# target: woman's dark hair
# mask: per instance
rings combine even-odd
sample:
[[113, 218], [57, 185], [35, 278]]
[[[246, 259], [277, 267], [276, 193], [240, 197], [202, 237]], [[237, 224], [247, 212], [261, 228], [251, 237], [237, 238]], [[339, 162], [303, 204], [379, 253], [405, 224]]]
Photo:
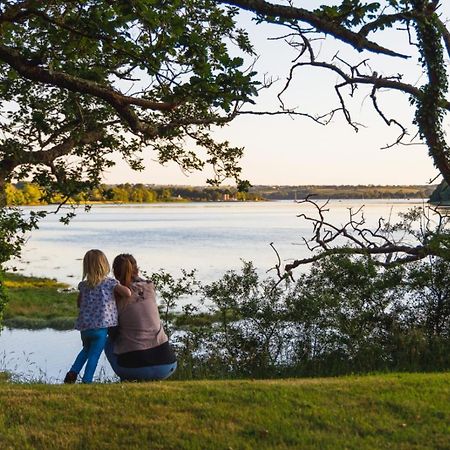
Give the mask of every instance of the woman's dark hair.
[[135, 258], [130, 254], [121, 254], [116, 256], [113, 262], [113, 272], [116, 279], [119, 280], [121, 284], [125, 286], [130, 287], [133, 277], [137, 276], [138, 272], [137, 264]]

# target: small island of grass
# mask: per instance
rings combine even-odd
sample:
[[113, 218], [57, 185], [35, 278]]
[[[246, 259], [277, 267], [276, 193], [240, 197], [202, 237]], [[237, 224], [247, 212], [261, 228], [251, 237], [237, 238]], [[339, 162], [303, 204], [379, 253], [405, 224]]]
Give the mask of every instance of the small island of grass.
[[[77, 290], [72, 288], [68, 284], [60, 282], [54, 279], [29, 276], [9, 272], [5, 274], [3, 283], [7, 290], [8, 301], [3, 316], [3, 325], [9, 328], [22, 329], [36, 329], [51, 328], [57, 330], [69, 330], [73, 328], [78, 312], [76, 304]], [[216, 315], [203, 312], [194, 315], [170, 312], [164, 316], [171, 320], [180, 328], [192, 326], [209, 324], [216, 320]]]
[[15, 273], [6, 273], [5, 278], [3, 283], [7, 290], [8, 300], [4, 313], [4, 319], [3, 323], [6, 327], [13, 328], [25, 328], [29, 329], [52, 328], [60, 330], [72, 329], [77, 313], [76, 301], [77, 293], [68, 285], [49, 278], [40, 278], [20, 275]]

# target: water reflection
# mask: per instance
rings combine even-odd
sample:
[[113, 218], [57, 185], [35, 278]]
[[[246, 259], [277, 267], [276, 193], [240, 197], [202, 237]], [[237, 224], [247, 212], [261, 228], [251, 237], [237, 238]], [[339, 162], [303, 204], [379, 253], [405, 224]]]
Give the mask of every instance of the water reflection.
[[[229, 268], [241, 268], [241, 259], [254, 261], [263, 273], [275, 264], [276, 258], [269, 244], [273, 241], [283, 259], [287, 260], [307, 256], [307, 250], [302, 245], [302, 237], [310, 236], [311, 226], [297, 217], [299, 213], [313, 214], [314, 210], [309, 206], [301, 206], [291, 201], [247, 203], [154, 204], [146, 205], [95, 205], [89, 213], [81, 210], [69, 226], [62, 225], [54, 214], [45, 219], [38, 230], [31, 235], [20, 260], [14, 264], [23, 274], [52, 277], [76, 287], [81, 273], [81, 258], [89, 248], [101, 248], [110, 260], [118, 253], [127, 252], [135, 254], [142, 268], [150, 273], [162, 268], [175, 273], [181, 268], [198, 270], [199, 279], [210, 281]], [[420, 201], [365, 201], [365, 215], [369, 225], [381, 217], [395, 216]], [[359, 208], [363, 201], [335, 201], [330, 202], [329, 220], [338, 225], [348, 220], [348, 207]]]
[[[73, 362], [74, 357], [79, 351], [81, 347], [80, 333], [76, 331], [58, 331], [50, 329], [36, 330], [3, 329], [0, 338], [0, 371], [7, 371], [13, 374], [13, 380], [25, 382], [61, 383], [67, 371]], [[100, 359], [96, 373], [96, 378], [101, 380], [110, 379], [116, 379], [103, 353]]]

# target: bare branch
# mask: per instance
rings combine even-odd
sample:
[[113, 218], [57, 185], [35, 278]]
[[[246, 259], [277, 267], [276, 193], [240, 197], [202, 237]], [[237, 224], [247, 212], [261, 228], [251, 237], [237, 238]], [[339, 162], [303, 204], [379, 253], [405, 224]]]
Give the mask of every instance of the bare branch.
[[[307, 62], [297, 63], [297, 66], [309, 66], [326, 68], [340, 75], [345, 80], [347, 84], [365, 84], [374, 85], [378, 88], [387, 88], [392, 89], [406, 93], [418, 98], [422, 97], [422, 91], [412, 85], [398, 81], [399, 80], [379, 76], [376, 74], [369, 76], [359, 76], [353, 77], [347, 74], [341, 69], [335, 65], [330, 63], [315, 61], [317, 62]], [[440, 106], [450, 111], [450, 102], [445, 99], [441, 99]]]
[[353, 129], [357, 132], [359, 131], [358, 126], [352, 121], [350, 113], [345, 104], [344, 100], [340, 91], [340, 89], [348, 84], [347, 82], [343, 82], [343, 83], [335, 85], [335, 91], [339, 99], [344, 116], [346, 120]]
[[393, 262], [389, 262], [375, 261], [375, 264], [384, 267], [393, 267], [402, 264], [422, 259], [433, 254], [430, 252], [425, 252], [425, 249], [421, 247], [414, 249], [407, 246], [394, 246], [382, 248], [367, 248], [363, 249], [359, 248], [334, 248], [311, 257], [293, 261], [292, 263], [285, 266], [285, 271], [290, 272], [301, 265], [309, 264], [334, 255], [363, 255], [367, 256], [392, 254], [401, 253], [405, 253], [409, 255], [402, 258], [398, 258]]
[[282, 269], [283, 271], [282, 266], [280, 256], [278, 252], [275, 247], [273, 242], [271, 242], [270, 245], [273, 250], [275, 253], [277, 258], [277, 262], [273, 268], [268, 270], [269, 271], [275, 269], [279, 278], [283, 278]]
[[370, 96], [372, 100], [375, 109], [388, 126], [390, 126], [393, 124], [397, 125], [401, 130], [401, 132], [394, 143], [387, 145], [382, 149], [390, 148], [402, 142], [403, 138], [408, 134], [406, 128], [400, 123], [394, 119], [387, 119], [385, 115], [381, 110], [378, 105], [377, 101], [376, 96], [377, 87], [374, 85]]
[[[323, 204], [319, 204], [308, 197], [296, 203], [301, 204], [307, 204], [315, 208], [317, 217], [307, 215], [303, 213], [297, 216], [312, 223], [313, 233], [309, 239], [302, 238], [308, 249], [315, 254], [309, 257], [295, 260], [285, 266], [284, 273], [279, 273], [280, 280], [290, 276], [293, 270], [301, 265], [309, 264], [334, 255], [362, 255], [370, 257], [376, 265], [387, 267], [395, 266], [422, 259], [428, 256], [434, 256], [448, 258], [450, 250], [450, 243], [441, 237], [446, 236], [446, 228], [450, 222], [450, 217], [443, 215], [438, 208], [429, 207], [418, 214], [417, 212], [404, 214], [401, 222], [393, 225], [381, 218], [375, 228], [366, 228], [363, 207], [353, 211], [350, 207], [348, 221], [343, 225], [337, 226], [327, 221], [325, 215], [329, 210], [327, 201]], [[419, 221], [419, 229], [414, 228], [413, 223]], [[279, 266], [281, 260], [277, 251], [278, 261], [275, 268]], [[379, 257], [385, 256], [384, 260]]]
[[327, 125], [331, 120], [335, 113], [341, 110], [341, 108], [336, 108], [324, 114], [320, 115], [314, 115], [306, 113], [299, 112], [294, 110], [272, 111], [239, 111], [236, 115], [266, 115], [273, 116], [280, 115], [295, 116], [299, 116], [308, 118], [321, 125]]

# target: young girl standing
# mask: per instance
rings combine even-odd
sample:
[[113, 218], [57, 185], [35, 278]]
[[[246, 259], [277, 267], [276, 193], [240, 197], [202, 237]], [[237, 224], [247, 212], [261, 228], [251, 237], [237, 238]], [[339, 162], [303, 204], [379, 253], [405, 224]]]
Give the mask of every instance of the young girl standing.
[[99, 250], [93, 249], [86, 253], [83, 260], [83, 279], [78, 286], [79, 293], [77, 302], [79, 309], [79, 314], [75, 326], [81, 333], [83, 347], [65, 378], [63, 383], [75, 383], [78, 375], [86, 362], [82, 383], [91, 383], [100, 356], [104, 348], [107, 339], [108, 327], [117, 326], [118, 320], [117, 311], [114, 294], [124, 298], [132, 295], [129, 288], [122, 285], [115, 279], [107, 276], [111, 270], [106, 256]]

